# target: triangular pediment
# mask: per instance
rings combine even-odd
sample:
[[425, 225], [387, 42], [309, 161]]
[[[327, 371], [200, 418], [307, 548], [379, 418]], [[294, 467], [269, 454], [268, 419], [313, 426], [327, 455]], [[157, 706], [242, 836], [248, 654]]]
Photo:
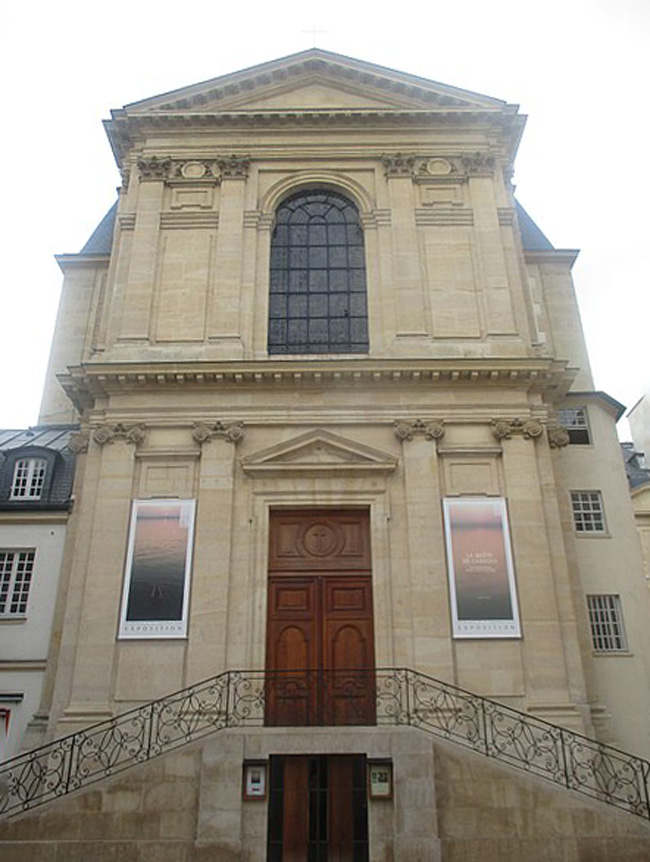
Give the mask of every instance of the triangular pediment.
[[506, 105], [503, 101], [318, 49], [314, 49], [128, 105], [125, 110], [131, 115], [167, 113], [204, 113], [265, 110], [312, 110], [361, 109], [372, 110], [501, 109]]
[[343, 473], [347, 475], [352, 474], [385, 473], [393, 471], [397, 465], [397, 458], [389, 454], [358, 443], [322, 429], [317, 429], [245, 457], [241, 459], [241, 467], [247, 473], [257, 475], [298, 474], [317, 475]]

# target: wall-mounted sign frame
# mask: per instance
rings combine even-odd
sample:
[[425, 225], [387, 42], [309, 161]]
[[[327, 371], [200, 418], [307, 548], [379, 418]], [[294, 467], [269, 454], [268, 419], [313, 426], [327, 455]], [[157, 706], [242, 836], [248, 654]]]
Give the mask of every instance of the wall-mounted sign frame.
[[267, 761], [259, 760], [244, 761], [243, 768], [242, 799], [249, 801], [265, 801], [267, 794], [267, 781], [268, 765]]
[[367, 761], [368, 791], [368, 795], [371, 800], [387, 800], [393, 798], [393, 764], [391, 760], [387, 759], [373, 759]]
[[483, 497], [448, 498], [443, 501], [443, 507], [449, 578], [453, 636], [457, 638], [520, 638], [521, 634], [515, 584], [515, 576], [508, 522], [506, 503], [504, 498]]
[[195, 505], [195, 500], [165, 499], [133, 500], [119, 633], [120, 638], [184, 638], [187, 632], [189, 596]]

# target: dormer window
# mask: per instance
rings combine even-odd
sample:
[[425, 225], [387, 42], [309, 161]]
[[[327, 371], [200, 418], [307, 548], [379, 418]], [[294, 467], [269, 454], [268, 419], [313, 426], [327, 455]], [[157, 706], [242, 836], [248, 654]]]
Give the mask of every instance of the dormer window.
[[16, 461], [11, 489], [11, 500], [36, 500], [41, 499], [47, 470], [47, 461], [42, 458], [22, 458]]

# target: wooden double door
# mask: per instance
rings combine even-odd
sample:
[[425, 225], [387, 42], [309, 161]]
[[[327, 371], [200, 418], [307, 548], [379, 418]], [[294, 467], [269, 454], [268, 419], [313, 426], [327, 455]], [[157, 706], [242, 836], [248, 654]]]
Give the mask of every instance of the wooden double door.
[[375, 723], [374, 646], [368, 510], [318, 510], [277, 511], [271, 513], [266, 665], [267, 675], [266, 724], [280, 726], [339, 725], [366, 725]]

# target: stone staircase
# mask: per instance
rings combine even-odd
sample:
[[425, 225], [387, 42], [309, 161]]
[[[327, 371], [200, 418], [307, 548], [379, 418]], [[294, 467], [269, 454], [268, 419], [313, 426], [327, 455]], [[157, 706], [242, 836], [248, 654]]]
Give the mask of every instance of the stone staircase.
[[[270, 687], [319, 684], [325, 693], [335, 683], [340, 697], [342, 679], [326, 680], [303, 671], [280, 677], [263, 672], [228, 672], [54, 742], [0, 765], [0, 812], [13, 816], [0, 822], [0, 859], [10, 862], [262, 862], [266, 859], [266, 804], [241, 801], [242, 761], [278, 754], [365, 754], [369, 757], [392, 756], [396, 788], [392, 801], [369, 802], [370, 862], [605, 862], [650, 862], [649, 764], [644, 760], [408, 669], [373, 670], [373, 690], [376, 695], [376, 726], [268, 727], [266, 705]], [[346, 671], [351, 689], [368, 683], [368, 670]]]

